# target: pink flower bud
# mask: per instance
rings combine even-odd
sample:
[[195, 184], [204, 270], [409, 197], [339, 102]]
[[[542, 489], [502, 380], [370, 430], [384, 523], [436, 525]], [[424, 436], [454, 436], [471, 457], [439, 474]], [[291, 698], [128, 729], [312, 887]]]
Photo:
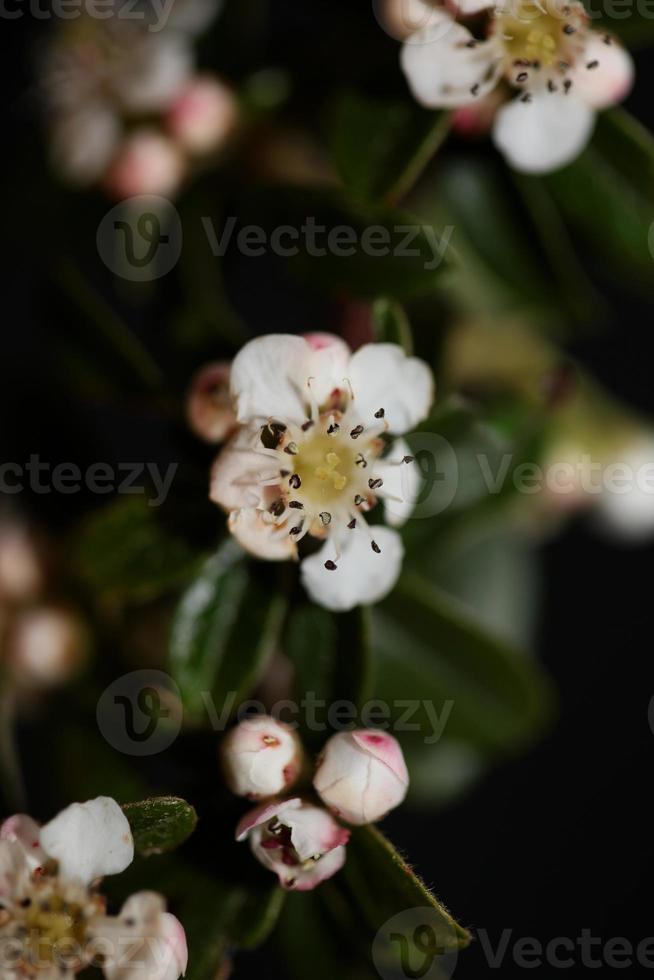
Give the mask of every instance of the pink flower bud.
[[362, 825], [379, 820], [404, 800], [409, 784], [409, 778], [402, 752], [397, 740], [387, 733], [370, 729], [338, 733], [329, 739], [319, 760], [314, 780], [314, 787], [323, 801], [335, 814], [353, 825]]
[[8, 654], [10, 663], [18, 681], [27, 685], [49, 686], [65, 683], [81, 665], [87, 653], [87, 635], [82, 623], [74, 616], [65, 610], [53, 607], [42, 607], [33, 609], [19, 615], [12, 624], [8, 641]]
[[267, 716], [258, 716], [242, 722], [229, 732], [221, 746], [222, 759], [227, 785], [236, 794], [254, 800], [266, 799], [287, 790], [296, 780], [300, 770], [302, 758], [301, 745], [295, 733], [288, 727]]
[[25, 602], [33, 599], [42, 586], [42, 573], [35, 545], [28, 531], [19, 524], [9, 523], [0, 525], [0, 600], [7, 602]]
[[216, 79], [209, 76], [200, 76], [193, 78], [172, 105], [167, 116], [167, 124], [169, 133], [184, 149], [193, 154], [205, 154], [218, 149], [226, 140], [236, 125], [238, 114], [237, 102], [231, 89]]
[[193, 378], [187, 400], [186, 413], [189, 426], [198, 437], [210, 443], [217, 443], [225, 440], [237, 425], [229, 389], [230, 362], [216, 362], [205, 366]]
[[106, 190], [119, 200], [139, 195], [152, 195], [171, 196], [178, 190], [184, 176], [185, 164], [183, 156], [178, 148], [171, 140], [154, 129], [143, 128], [136, 131], [124, 141], [113, 162], [105, 179]]
[[349, 831], [339, 826], [327, 811], [296, 798], [286, 801], [275, 801], [258, 807], [246, 814], [237, 827], [236, 838], [239, 842], [249, 838], [253, 853], [262, 864], [277, 874], [281, 886], [287, 890], [308, 891], [336, 873], [344, 864], [346, 855], [345, 846], [349, 838]]

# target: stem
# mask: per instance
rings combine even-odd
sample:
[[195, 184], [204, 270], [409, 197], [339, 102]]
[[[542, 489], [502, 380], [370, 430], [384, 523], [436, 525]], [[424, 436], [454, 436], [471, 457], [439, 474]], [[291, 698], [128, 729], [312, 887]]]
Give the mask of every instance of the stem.
[[450, 129], [451, 115], [447, 112], [439, 112], [436, 116], [435, 122], [426, 135], [423, 141], [405, 169], [400, 175], [385, 197], [385, 203], [391, 206], [397, 206], [402, 199], [407, 195], [424, 171], [434, 155], [445, 139]]

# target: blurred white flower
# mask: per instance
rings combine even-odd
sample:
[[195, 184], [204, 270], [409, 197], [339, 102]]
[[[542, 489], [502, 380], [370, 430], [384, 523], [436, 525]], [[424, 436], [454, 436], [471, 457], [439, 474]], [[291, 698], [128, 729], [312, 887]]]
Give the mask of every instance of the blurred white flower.
[[135, 980], [177, 980], [185, 972], [187, 955], [184, 930], [175, 918], [166, 912], [162, 897], [146, 892], [135, 894], [126, 902], [117, 918], [105, 915], [105, 901], [94, 886], [99, 877], [124, 871], [134, 858], [134, 845], [129, 824], [119, 805], [112, 798], [100, 797], [85, 803], [72, 804], [42, 828], [26, 815], [12, 816], [0, 826], [0, 940], [5, 950], [12, 949], [11, 969], [2, 975], [8, 979], [67, 976], [91, 964], [101, 966], [108, 980], [131, 977]]
[[47, 686], [62, 684], [69, 680], [84, 661], [88, 647], [88, 636], [79, 618], [65, 609], [52, 606], [36, 606], [16, 614], [8, 631], [7, 644], [7, 659], [16, 679], [20, 684]]
[[197, 76], [193, 77], [168, 108], [166, 122], [168, 131], [175, 141], [185, 150], [193, 155], [210, 153], [220, 148], [225, 142], [235, 127], [238, 119], [238, 105], [233, 92], [228, 86], [216, 79], [209, 76]]
[[393, 736], [383, 731], [367, 730], [357, 730], [350, 732], [340, 732], [329, 739], [320, 757], [314, 779], [314, 787], [325, 804], [339, 817], [354, 826], [378, 821], [404, 800], [409, 787], [409, 777], [401, 748]]
[[622, 451], [615, 453], [613, 459], [603, 467], [607, 485], [596, 501], [596, 513], [603, 527], [609, 532], [627, 542], [635, 542], [649, 538], [654, 532], [654, 434], [643, 433], [624, 445]]
[[229, 389], [230, 363], [222, 361], [209, 364], [199, 370], [192, 380], [186, 403], [186, 415], [190, 428], [200, 438], [211, 443], [223, 441], [237, 425]]
[[289, 727], [268, 716], [259, 716], [242, 721], [228, 733], [221, 746], [221, 756], [228, 787], [236, 794], [257, 800], [275, 796], [286, 790], [296, 781], [301, 767], [302, 751], [298, 737]]
[[[428, 107], [457, 109], [484, 98], [504, 79], [520, 94], [497, 111], [493, 131], [494, 141], [515, 169], [530, 173], [544, 173], [567, 165], [583, 150], [592, 132], [596, 111], [621, 101], [631, 88], [634, 67], [630, 57], [611, 36], [590, 30], [587, 13], [579, 0], [545, 0], [545, 4], [533, 4], [526, 0], [501, 0], [495, 6], [484, 2], [474, 5], [476, 10], [486, 9], [491, 21], [486, 39], [478, 40], [444, 8], [431, 14], [428, 25], [406, 39], [401, 54], [402, 67], [417, 101]], [[462, 13], [472, 12], [467, 4]]]
[[172, 140], [155, 129], [143, 127], [135, 130], [126, 137], [109, 166], [104, 180], [104, 184], [108, 192], [117, 199], [124, 199], [138, 195], [152, 195], [169, 197], [177, 191], [185, 175], [186, 163], [180, 150]]
[[264, 559], [281, 560], [296, 557], [298, 543], [308, 534], [324, 542], [321, 549], [303, 560], [301, 572], [304, 586], [315, 601], [330, 609], [343, 610], [382, 599], [393, 587], [401, 570], [403, 549], [399, 533], [385, 526], [369, 527], [364, 515], [382, 498], [389, 523], [399, 525], [411, 514], [419, 475], [406, 443], [398, 438], [385, 455], [384, 435], [405, 433], [428, 415], [433, 398], [433, 377], [426, 363], [406, 356], [397, 344], [368, 344], [353, 354], [340, 338], [323, 334], [306, 336], [268, 335], [247, 343], [234, 360], [231, 372], [231, 391], [240, 428], [215, 461], [211, 481], [211, 499], [229, 511], [229, 530], [248, 551]]
[[253, 853], [262, 864], [277, 874], [281, 886], [287, 890], [306, 891], [311, 890], [340, 870], [346, 859], [346, 845], [350, 832], [339, 826], [326, 810], [295, 798], [287, 801], [275, 801], [258, 807], [246, 814], [237, 827], [236, 837], [239, 842], [249, 838]]

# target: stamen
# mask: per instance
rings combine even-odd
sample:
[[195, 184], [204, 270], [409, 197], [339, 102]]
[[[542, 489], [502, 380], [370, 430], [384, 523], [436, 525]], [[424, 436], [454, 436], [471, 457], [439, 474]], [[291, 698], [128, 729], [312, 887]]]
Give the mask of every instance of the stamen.
[[340, 430], [340, 426], [337, 422], [332, 422], [327, 429], [327, 434], [332, 435]]
[[379, 419], [384, 418], [385, 414], [385, 412], [384, 408], [380, 408], [377, 412], [374, 413], [374, 417]]
[[285, 469], [281, 469], [280, 472], [280, 476], [281, 478], [285, 478], [290, 475], [290, 471]]
[[353, 439], [357, 439], [364, 431], [364, 426], [360, 424], [353, 428], [350, 432], [350, 437]]
[[289, 502], [289, 507], [295, 509], [304, 509], [304, 504], [299, 501], [294, 500]]
[[296, 442], [291, 442], [284, 448], [284, 452], [290, 455], [296, 455], [298, 452], [298, 448]]
[[276, 517], [280, 517], [284, 513], [285, 509], [284, 499], [280, 498], [271, 505], [269, 509], [270, 513]]
[[325, 569], [332, 571], [336, 570], [337, 566], [335, 562], [331, 560], [327, 560], [324, 564]]
[[299, 535], [302, 531], [303, 527], [303, 522], [299, 525], [295, 526], [290, 529], [289, 533], [291, 536], [295, 536]]
[[302, 484], [301, 478], [300, 478], [299, 474], [292, 474], [289, 480], [289, 484], [291, 488], [296, 490], [300, 488]]
[[365, 500], [365, 498], [359, 494], [356, 494], [354, 498], [354, 502], [355, 506], [360, 506]]
[[347, 525], [348, 529], [352, 529], [351, 530], [355, 529], [356, 525], [356, 520], [354, 517]]
[[355, 465], [360, 466], [363, 468], [367, 468], [368, 464], [363, 454], [359, 453], [355, 460]]
[[309, 419], [302, 424], [301, 428], [303, 432], [307, 432], [309, 429], [313, 427], [315, 423], [312, 419]]
[[599, 62], [598, 60], [594, 60], [590, 62], [586, 66], [588, 70], [592, 70], [598, 67], [599, 66]]
[[377, 554], [381, 554], [381, 550], [376, 541], [372, 540], [371, 543], [371, 547], [373, 551]]
[[368, 485], [371, 490], [377, 489], [383, 486], [383, 480], [380, 478], [371, 479], [368, 480]]
[[332, 517], [330, 513], [325, 511], [320, 513], [319, 516], [322, 523], [325, 527], [331, 523]]

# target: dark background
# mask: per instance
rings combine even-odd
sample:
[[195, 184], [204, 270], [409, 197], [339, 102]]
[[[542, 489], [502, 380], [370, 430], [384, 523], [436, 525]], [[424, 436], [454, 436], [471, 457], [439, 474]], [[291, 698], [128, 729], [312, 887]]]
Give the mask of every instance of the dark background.
[[[580, 519], [542, 549], [545, 591], [538, 633], [538, 652], [552, 675], [560, 696], [560, 714], [553, 732], [526, 757], [491, 774], [466, 799], [439, 815], [395, 813], [384, 827], [464, 925], [486, 930], [495, 947], [504, 929], [513, 929], [512, 942], [523, 937], [577, 939], [585, 927], [604, 940], [624, 936], [634, 944], [654, 933], [651, 892], [654, 863], [651, 804], [654, 739], [648, 720], [648, 705], [654, 694], [652, 572], [654, 545], [628, 548], [602, 539]], [[42, 149], [31, 61], [33, 43], [49, 26], [26, 17], [2, 23], [6, 108], [3, 159], [10, 166], [2, 187], [2, 210], [6, 219], [0, 379], [0, 456], [23, 461], [33, 452], [50, 461], [89, 462], [97, 458], [200, 459], [202, 455], [177, 422], [164, 423], [144, 406], [109, 412], [78, 404], [58, 373], [58, 330], [66, 313], [52, 302], [53, 241], [67, 230], [53, 225], [48, 196], [56, 192], [37, 156]], [[337, 79], [379, 94], [399, 88], [399, 73], [387, 70], [390, 41], [378, 30], [368, 3], [280, 0], [272, 4], [266, 39], [244, 51], [222, 52], [225, 74], [237, 78], [256, 63], [283, 62], [304, 79], [297, 105], [320, 103]], [[613, 321], [593, 336], [568, 348], [622, 400], [654, 418], [652, 310], [646, 302], [612, 291]], [[47, 527], [60, 532], [86, 502], [76, 498], [31, 497], [20, 502]], [[654, 125], [650, 94], [654, 77], [650, 56], [638, 55], [638, 85], [627, 106], [643, 123]], [[457, 976], [478, 978], [492, 973], [477, 943], [461, 957]], [[238, 976], [276, 975], [277, 968], [264, 954], [240, 958]], [[274, 317], [290, 300], [269, 282], [259, 295], [257, 316], [264, 320], [272, 301]], [[157, 346], [155, 309], [147, 311], [136, 326]], [[235, 304], [251, 305], [251, 293], [239, 298], [239, 289], [246, 290], [247, 269], [234, 274]], [[503, 978], [524, 975], [508, 955], [501, 968]], [[589, 268], [598, 288], [607, 294], [602, 269]], [[577, 959], [574, 976], [584, 970]], [[545, 965], [535, 975], [552, 973]]]

